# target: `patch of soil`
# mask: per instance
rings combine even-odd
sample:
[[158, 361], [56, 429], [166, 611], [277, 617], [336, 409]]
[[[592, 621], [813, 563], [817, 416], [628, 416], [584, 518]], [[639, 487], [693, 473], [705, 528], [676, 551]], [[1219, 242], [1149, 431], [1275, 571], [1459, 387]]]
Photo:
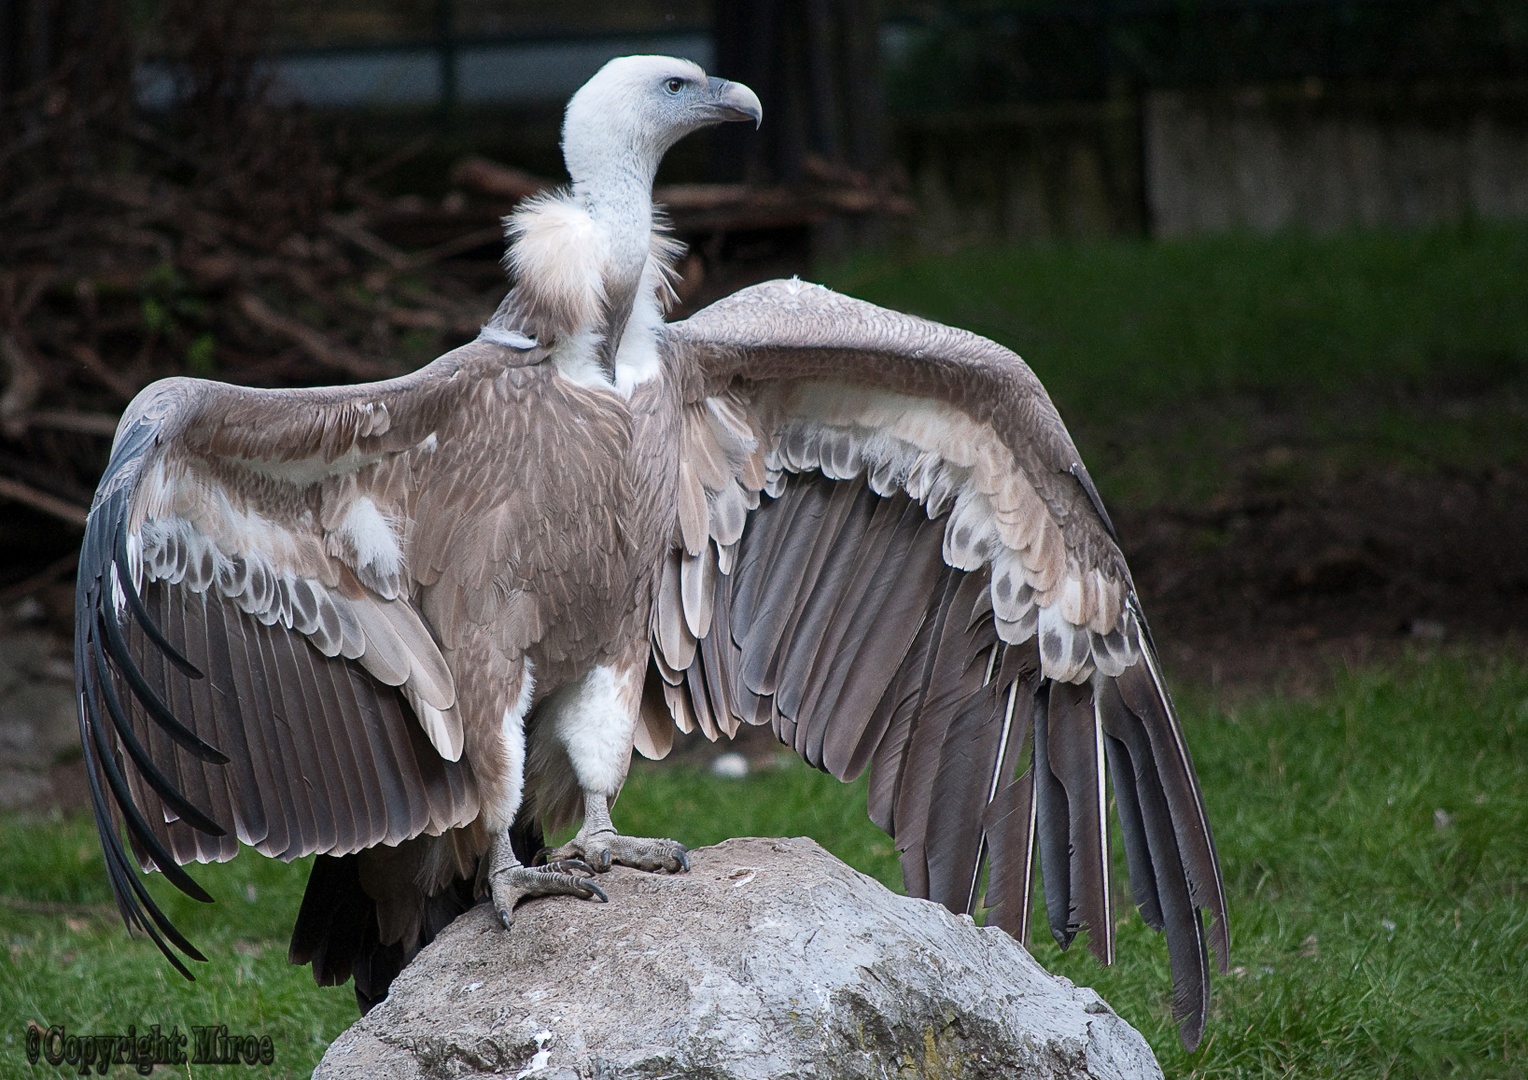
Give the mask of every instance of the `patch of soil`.
[[1116, 521], [1142, 600], [1172, 674], [1179, 679], [1222, 686], [1299, 691], [1338, 663], [1364, 662], [1395, 654], [1406, 645], [1450, 640], [1513, 640], [1528, 632], [1528, 462], [1465, 473], [1442, 472], [1427, 476], [1395, 467], [1279, 485], [1250, 468], [1233, 490], [1196, 509], [1167, 505], [1116, 514]]

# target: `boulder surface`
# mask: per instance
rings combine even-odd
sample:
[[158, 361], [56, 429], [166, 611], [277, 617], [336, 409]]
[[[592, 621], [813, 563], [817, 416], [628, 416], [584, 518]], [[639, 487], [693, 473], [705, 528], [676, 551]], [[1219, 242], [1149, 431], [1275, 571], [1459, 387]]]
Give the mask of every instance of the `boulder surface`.
[[314, 1075], [325, 1079], [485, 1076], [541, 1080], [841, 1078], [1158, 1078], [1162, 1075], [1146, 1041], [1092, 991], [1048, 973], [1002, 930], [979, 927], [933, 903], [898, 895], [839, 861], [808, 838], [738, 839], [692, 852], [690, 873], [666, 877], [618, 868], [600, 879], [608, 905], [562, 897], [533, 900], [518, 908], [508, 934], [485, 904], [454, 922], [400, 974], [387, 999], [333, 1042]]

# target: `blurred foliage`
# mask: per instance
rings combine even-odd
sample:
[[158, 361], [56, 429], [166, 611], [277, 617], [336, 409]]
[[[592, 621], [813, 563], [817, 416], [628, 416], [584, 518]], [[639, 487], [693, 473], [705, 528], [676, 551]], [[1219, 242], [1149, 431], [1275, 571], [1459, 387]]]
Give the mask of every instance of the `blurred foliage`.
[[566, 0], [553, 6], [537, 0], [453, 0], [447, 5], [435, 0], [333, 0], [318, 5], [303, 0], [272, 0], [274, 19], [272, 42], [277, 47], [363, 45], [428, 42], [435, 38], [448, 11], [453, 33], [470, 39], [575, 36], [598, 34], [704, 29], [708, 24], [709, 6], [706, 0]]
[[1149, 0], [1069, 3], [1043, 0], [899, 0], [886, 11], [899, 29], [887, 79], [889, 104], [895, 112], [964, 108], [1022, 101], [1097, 98], [1132, 89], [1305, 80], [1309, 78], [1387, 80], [1520, 77], [1528, 74], [1528, 5], [1519, 0]]

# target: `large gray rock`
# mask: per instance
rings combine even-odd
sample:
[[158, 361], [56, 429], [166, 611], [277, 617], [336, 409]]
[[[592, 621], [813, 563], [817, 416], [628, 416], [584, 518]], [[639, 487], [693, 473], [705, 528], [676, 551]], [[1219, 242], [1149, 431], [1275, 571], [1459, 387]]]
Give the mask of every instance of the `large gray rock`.
[[387, 1000], [334, 1041], [314, 1075], [324, 1079], [487, 1076], [541, 1080], [838, 1078], [1161, 1077], [1147, 1042], [1093, 992], [1047, 973], [1005, 932], [978, 927], [930, 902], [902, 897], [848, 867], [807, 838], [791, 840], [739, 839], [692, 852], [692, 871], [672, 878], [618, 869], [600, 879], [611, 901], [604, 905], [561, 897], [522, 904], [507, 934], [485, 904], [457, 920], [400, 975]]

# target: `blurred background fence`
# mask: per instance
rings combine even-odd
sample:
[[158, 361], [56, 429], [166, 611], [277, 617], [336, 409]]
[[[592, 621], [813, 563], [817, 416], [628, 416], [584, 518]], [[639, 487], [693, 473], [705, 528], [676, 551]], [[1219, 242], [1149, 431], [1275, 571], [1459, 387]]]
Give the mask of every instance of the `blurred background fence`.
[[887, 29], [888, 93], [899, 163], [910, 172], [920, 208], [919, 233], [925, 240], [972, 233], [1022, 240], [1129, 233], [1169, 236], [1242, 228], [1264, 231], [1293, 226], [1325, 231], [1358, 225], [1439, 223], [1469, 216], [1522, 216], [1528, 206], [1528, 6], [1521, 3], [1444, 3], [1413, 0], [1250, 0], [1005, 4], [955, 0], [940, 5], [906, 5]]
[[[771, 120], [763, 133], [724, 130], [683, 149], [667, 171], [677, 179], [794, 183], [815, 165], [842, 166], [910, 190], [919, 211], [907, 228], [924, 243], [978, 236], [1023, 240], [1121, 234], [1178, 235], [1219, 230], [1427, 223], [1528, 213], [1528, 5], [1519, 0], [1098, 0], [1064, 3], [987, 0], [669, 0], [530, 2], [519, 0], [346, 0], [318, 5], [289, 0], [255, 0], [239, 7], [236, 47], [259, 53], [248, 72], [276, 102], [300, 101], [330, 124], [348, 126], [352, 153], [373, 158], [426, 134], [442, 139], [400, 174], [416, 187], [432, 170], [443, 193], [449, 154], [473, 150], [550, 177], [559, 173], [555, 128], [562, 101], [609, 57], [632, 52], [678, 53], [759, 88]], [[83, 40], [93, 58], [76, 77], [99, 85], [121, 74], [99, 58], [126, 58], [138, 108], [161, 113], [197, 94], [196, 53], [213, 44], [190, 33], [175, 0], [118, 8], [114, 0], [0, 0], [0, 85], [13, 94], [47, 78]], [[845, 234], [835, 225], [818, 240], [840, 247]], [[127, 43], [100, 49], [103, 33]]]
[[[630, 52], [680, 53], [761, 89], [771, 118], [760, 137], [729, 130], [683, 152], [670, 173], [691, 180], [799, 181], [805, 159], [894, 177], [911, 189], [919, 211], [911, 229], [924, 242], [976, 234], [1021, 240], [1115, 234], [1177, 235], [1227, 229], [1402, 224], [1523, 215], [1528, 209], [1528, 4], [1515, 0], [1106, 0], [1060, 3], [984, 0], [715, 0], [574, 0], [554, 5], [506, 0], [347, 0], [317, 5], [288, 0], [257, 0], [240, 8], [240, 48], [258, 42], [259, 60], [249, 68], [276, 102], [300, 101], [334, 123], [350, 120], [352, 148], [362, 155], [430, 133], [542, 174], [557, 175], [556, 120], [562, 101], [608, 58]], [[98, 59], [129, 56], [136, 105], [160, 113], [195, 93], [195, 39], [173, 0], [118, 10], [112, 0], [0, 0], [0, 84], [13, 94], [46, 78], [83, 39], [96, 59], [78, 73], [100, 85], [115, 76]], [[130, 44], [101, 50], [96, 38], [110, 32]], [[438, 163], [428, 153], [413, 164], [416, 176]]]

